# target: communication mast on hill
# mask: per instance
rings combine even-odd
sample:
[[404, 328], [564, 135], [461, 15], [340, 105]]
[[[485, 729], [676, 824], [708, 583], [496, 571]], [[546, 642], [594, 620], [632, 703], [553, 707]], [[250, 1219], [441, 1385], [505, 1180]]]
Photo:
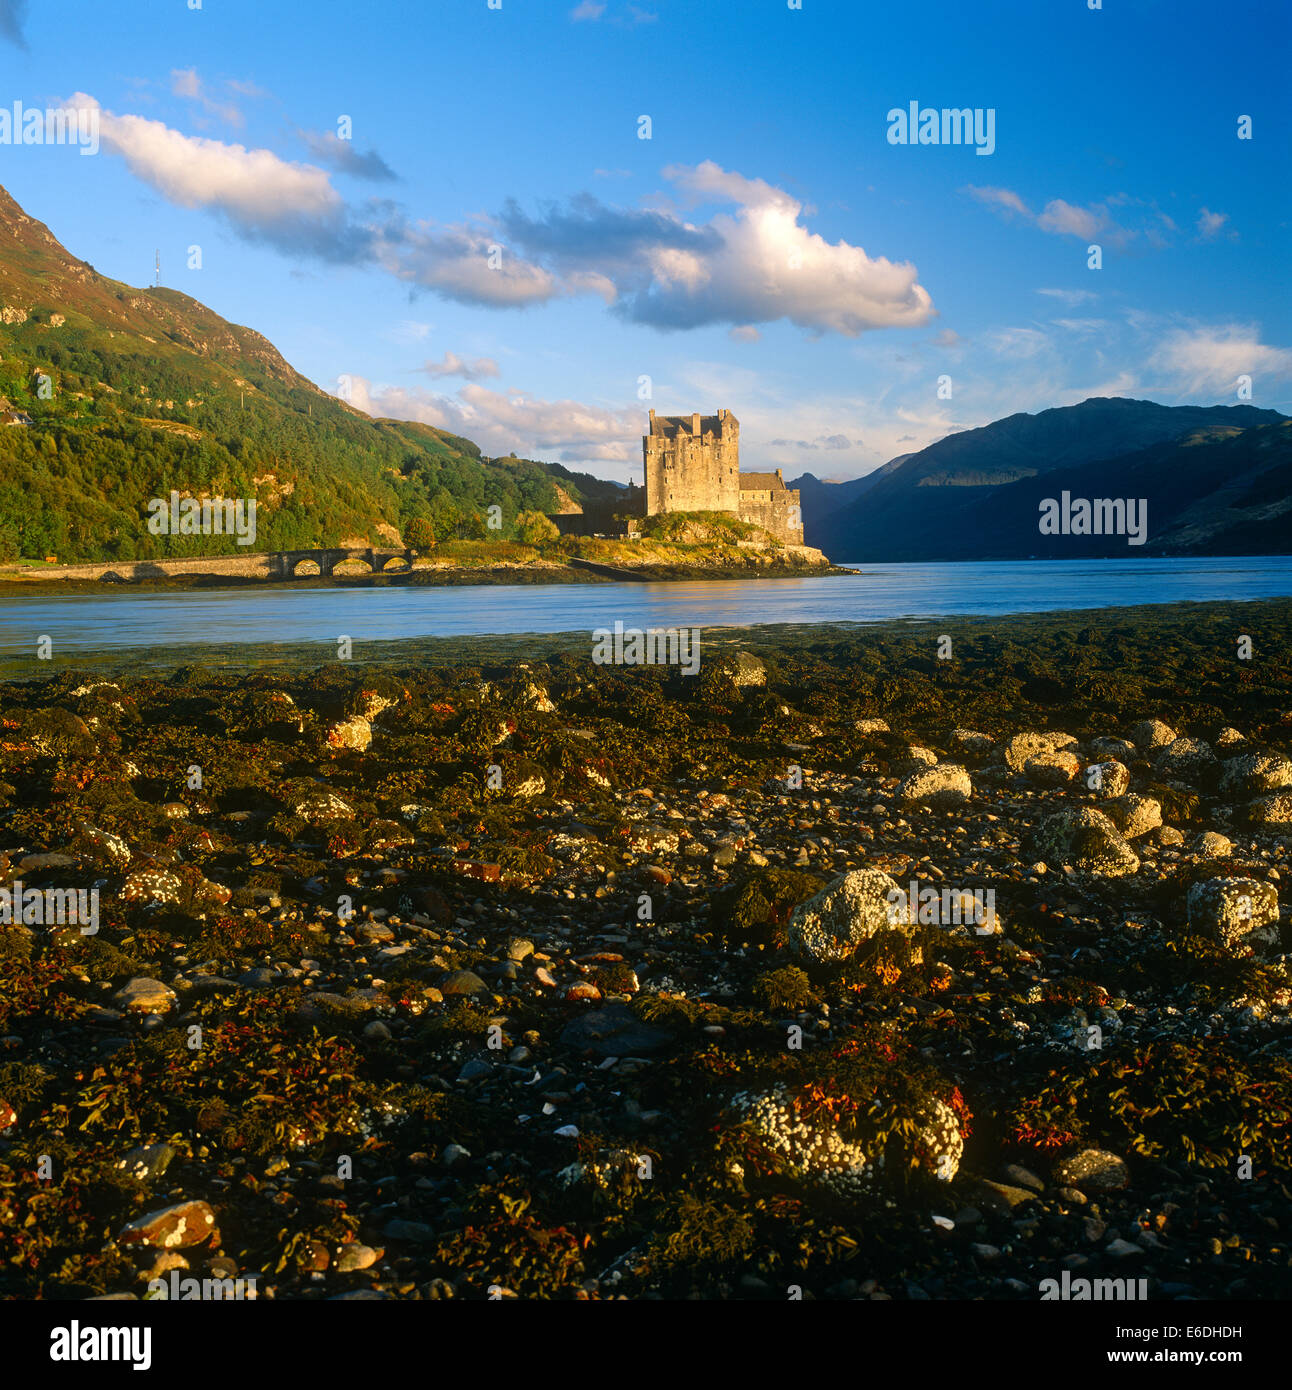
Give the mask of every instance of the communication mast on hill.
[[160, 287], [160, 276], [161, 272], [160, 265], [160, 252], [158, 248], [155, 252], [155, 287]]

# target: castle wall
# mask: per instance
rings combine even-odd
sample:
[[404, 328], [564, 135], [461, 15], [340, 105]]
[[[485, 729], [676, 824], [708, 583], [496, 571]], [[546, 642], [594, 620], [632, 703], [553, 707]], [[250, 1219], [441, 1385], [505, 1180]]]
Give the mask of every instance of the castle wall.
[[747, 490], [742, 492], [738, 513], [739, 519], [761, 527], [785, 544], [802, 545], [804, 540], [799, 490], [785, 490], [777, 491]]

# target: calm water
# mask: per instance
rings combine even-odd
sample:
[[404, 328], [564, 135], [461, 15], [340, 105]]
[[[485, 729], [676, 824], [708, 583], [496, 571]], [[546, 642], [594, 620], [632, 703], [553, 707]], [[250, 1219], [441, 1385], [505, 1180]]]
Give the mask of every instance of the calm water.
[[779, 623], [865, 622], [946, 615], [989, 615], [1192, 601], [1237, 600], [1292, 596], [1292, 557], [1043, 561], [859, 565], [860, 574], [796, 579], [642, 584], [323, 589], [294, 589], [289, 586], [186, 592], [108, 590], [83, 596], [17, 596], [0, 598], [0, 655], [30, 658], [39, 635], [51, 636], [58, 655], [118, 652], [123, 648], [174, 648], [177, 660], [191, 660], [194, 644], [333, 643], [341, 633], [359, 642], [423, 637], [587, 631], [619, 621], [630, 627], [693, 625], [715, 627]]

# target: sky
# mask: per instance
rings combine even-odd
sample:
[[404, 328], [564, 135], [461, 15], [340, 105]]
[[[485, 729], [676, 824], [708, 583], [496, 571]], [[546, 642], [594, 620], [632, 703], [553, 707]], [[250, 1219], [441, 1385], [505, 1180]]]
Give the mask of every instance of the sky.
[[[1288, 63], [1292, 8], [1274, 0], [927, 0], [919, 6], [825, 0], [334, 0], [267, 5], [261, 0], [67, 0], [55, 7], [0, 0], [0, 105], [97, 111], [99, 148], [0, 143], [0, 182], [71, 251], [115, 279], [147, 285], [159, 250], [164, 283], [263, 333], [304, 376], [374, 414], [422, 420], [474, 439], [489, 456], [514, 452], [621, 480], [640, 479], [645, 414], [733, 411], [741, 423], [741, 467], [852, 478], [958, 430], [1099, 396], [1121, 395], [1173, 404], [1253, 404], [1292, 413]], [[941, 143], [963, 128], [947, 111], [979, 112], [967, 142]], [[901, 143], [911, 102], [924, 116]]]

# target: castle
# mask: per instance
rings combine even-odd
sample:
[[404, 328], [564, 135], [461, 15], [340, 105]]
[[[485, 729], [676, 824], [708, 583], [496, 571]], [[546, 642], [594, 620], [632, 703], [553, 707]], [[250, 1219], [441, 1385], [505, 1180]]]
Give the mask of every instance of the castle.
[[682, 511], [724, 511], [766, 530], [784, 544], [803, 545], [803, 530], [799, 491], [786, 488], [780, 468], [772, 472], [739, 472], [739, 423], [731, 412], [721, 408], [715, 416], [657, 416], [653, 408], [649, 413], [649, 433], [643, 436], [646, 516]]
[[785, 545], [804, 545], [799, 491], [786, 488], [780, 468], [772, 472], [739, 472], [739, 423], [731, 412], [721, 408], [716, 415], [657, 416], [653, 408], [649, 413], [649, 433], [643, 436], [645, 490], [631, 483], [623, 496], [579, 505], [572, 502], [550, 517], [564, 535], [638, 535], [638, 517], [677, 512], [711, 511], [727, 513], [763, 529]]

